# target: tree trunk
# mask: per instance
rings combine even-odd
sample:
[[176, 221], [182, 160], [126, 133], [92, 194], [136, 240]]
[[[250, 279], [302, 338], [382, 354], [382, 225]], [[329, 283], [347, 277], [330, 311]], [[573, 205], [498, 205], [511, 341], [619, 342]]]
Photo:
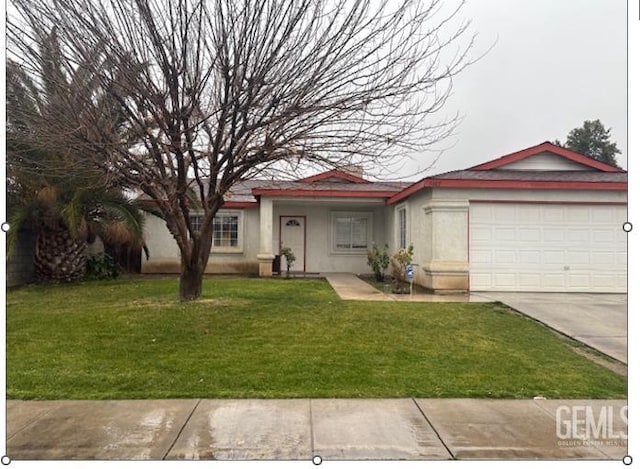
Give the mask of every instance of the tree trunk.
[[190, 301], [198, 299], [202, 293], [202, 288], [204, 268], [198, 261], [195, 264], [183, 262], [182, 271], [180, 277], [180, 301]]
[[43, 228], [38, 235], [34, 260], [35, 279], [40, 282], [70, 282], [80, 280], [84, 277], [86, 270], [86, 252], [87, 242], [83, 239], [74, 239], [69, 231], [63, 228], [54, 229], [48, 228]]
[[181, 250], [182, 264], [180, 279], [180, 301], [192, 301], [198, 299], [202, 294], [202, 288], [204, 271], [209, 259], [212, 244], [213, 218], [208, 223], [204, 223], [200, 233], [196, 233], [189, 241], [191, 244], [191, 249], [186, 252]]

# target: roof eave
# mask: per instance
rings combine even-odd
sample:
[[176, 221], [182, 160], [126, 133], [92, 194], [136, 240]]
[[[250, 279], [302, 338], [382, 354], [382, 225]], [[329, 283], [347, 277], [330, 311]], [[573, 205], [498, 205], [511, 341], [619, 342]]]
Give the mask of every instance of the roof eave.
[[356, 191], [352, 190], [312, 189], [258, 189], [252, 189], [252, 194], [256, 197], [260, 196], [279, 197], [325, 197], [348, 198], [388, 198], [397, 194], [397, 191], [368, 191], [360, 190]]

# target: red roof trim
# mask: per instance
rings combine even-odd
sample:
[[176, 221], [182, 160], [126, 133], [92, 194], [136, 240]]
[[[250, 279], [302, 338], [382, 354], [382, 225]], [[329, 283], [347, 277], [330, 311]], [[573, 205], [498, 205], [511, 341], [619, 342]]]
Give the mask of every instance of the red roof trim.
[[415, 183], [401, 191], [397, 193], [388, 200], [387, 203], [389, 205], [396, 203], [409, 197], [422, 189], [430, 186], [427, 184], [428, 178], [425, 178]]
[[342, 190], [322, 190], [300, 189], [252, 189], [252, 193], [255, 197], [261, 195], [275, 197], [327, 197], [350, 198], [388, 198], [397, 194], [397, 191], [364, 191]]
[[301, 179], [300, 182], [307, 182], [309, 183], [321, 181], [333, 178], [341, 179], [350, 182], [360, 184], [365, 183], [369, 183], [369, 181], [355, 175], [336, 169], [328, 171]]
[[626, 182], [611, 182], [557, 181], [486, 180], [468, 179], [435, 179], [431, 178], [422, 180], [391, 198], [386, 203], [390, 205], [398, 202], [408, 197], [421, 189], [429, 187], [456, 188], [476, 188], [499, 189], [526, 189], [543, 190], [547, 189], [570, 190], [605, 190], [626, 191], [628, 186]]
[[227, 201], [223, 203], [222, 209], [242, 209], [251, 208], [255, 207], [259, 205], [257, 201], [256, 202], [250, 201]]
[[583, 155], [553, 144], [549, 142], [544, 143], [513, 153], [504, 156], [470, 168], [468, 170], [492, 170], [526, 158], [542, 152], [547, 151], [575, 162], [605, 172], [625, 172], [621, 169], [598, 161]]
[[605, 190], [626, 191], [628, 186], [626, 182], [614, 182], [554, 181], [486, 180], [465, 179], [431, 179], [422, 180], [387, 200], [388, 205], [394, 204], [405, 199], [424, 188], [436, 187], [449, 188], [475, 188], [498, 189], [526, 189], [543, 190], [547, 189], [568, 190]]

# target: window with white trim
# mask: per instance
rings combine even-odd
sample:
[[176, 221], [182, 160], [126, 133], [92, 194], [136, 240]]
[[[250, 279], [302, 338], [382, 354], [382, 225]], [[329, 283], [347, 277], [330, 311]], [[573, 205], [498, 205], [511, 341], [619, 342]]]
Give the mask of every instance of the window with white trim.
[[[243, 247], [242, 224], [242, 211], [231, 211], [221, 210], [216, 215], [213, 222], [212, 247], [213, 252], [227, 253], [242, 252]], [[194, 214], [189, 216], [193, 232], [201, 229], [203, 214]]]
[[196, 214], [198, 215], [189, 215], [190, 222], [192, 229], [193, 232], [198, 232], [200, 229], [202, 225], [202, 215]]
[[360, 252], [366, 250], [371, 241], [372, 235], [372, 214], [368, 213], [332, 213], [332, 220], [333, 248], [334, 252]]
[[239, 215], [235, 214], [225, 214], [221, 215], [219, 214], [214, 218], [213, 231], [213, 246], [226, 248], [231, 247], [238, 247], [239, 243]]

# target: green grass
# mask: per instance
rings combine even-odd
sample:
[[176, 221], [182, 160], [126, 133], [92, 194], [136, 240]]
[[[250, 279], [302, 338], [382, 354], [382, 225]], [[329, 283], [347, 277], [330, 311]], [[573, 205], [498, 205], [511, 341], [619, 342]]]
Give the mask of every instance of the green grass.
[[546, 328], [515, 313], [501, 304], [359, 302], [341, 301], [326, 282], [317, 280], [205, 279], [203, 300], [193, 303], [177, 302], [177, 279], [137, 279], [47, 287], [29, 287], [7, 292], [7, 390], [9, 399], [201, 398], [387, 397], [505, 397], [529, 398], [540, 394], [550, 398], [625, 398], [626, 379], [584, 358]]

